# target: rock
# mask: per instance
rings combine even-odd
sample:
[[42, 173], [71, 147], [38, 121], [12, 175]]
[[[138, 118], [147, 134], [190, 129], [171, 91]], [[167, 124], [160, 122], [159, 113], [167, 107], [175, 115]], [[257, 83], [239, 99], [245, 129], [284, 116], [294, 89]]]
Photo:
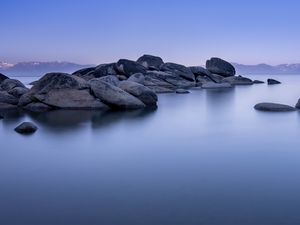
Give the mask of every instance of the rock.
[[1, 114], [0, 116], [0, 120], [4, 119], [4, 118]]
[[165, 72], [169, 72], [176, 76], [181, 77], [189, 81], [195, 81], [195, 76], [192, 72], [191, 69], [182, 65], [173, 63], [166, 63], [162, 65], [161, 64], [160, 70]]
[[24, 84], [18, 80], [14, 79], [5, 79], [5, 80], [1, 82], [0, 86], [0, 90], [1, 89], [5, 91], [9, 91], [13, 89], [13, 88], [20, 87], [25, 88]]
[[116, 63], [111, 63], [107, 64], [104, 64], [98, 65], [95, 69], [93, 73], [94, 77], [94, 78], [105, 77], [103, 76], [113, 75], [117, 75], [118, 73], [116, 69]]
[[127, 76], [125, 77], [130, 77], [132, 74], [139, 73], [145, 74], [146, 72], [146, 68], [140, 64], [134, 61], [129, 60], [125, 59], [120, 59], [117, 63], [115, 67], [116, 67], [118, 74], [121, 74]]
[[143, 102], [145, 105], [150, 106], [156, 105], [158, 99], [156, 93], [150, 89], [143, 85], [135, 82], [129, 81], [122, 81], [119, 85], [120, 88], [125, 91], [134, 96]]
[[91, 72], [92, 71], [94, 71], [96, 67], [90, 67], [88, 68], [84, 68], [76, 71], [72, 73], [72, 75], [76, 75], [80, 77], [80, 76], [85, 75]]
[[108, 83], [101, 81], [97, 79], [93, 79], [90, 81], [91, 89], [94, 95], [106, 104], [113, 108], [120, 109], [133, 109], [144, 108], [145, 104], [141, 101], [135, 97], [118, 87], [116, 87]]
[[130, 81], [142, 84], [143, 86], [145, 83], [145, 76], [141, 73], [137, 73], [132, 75], [128, 78], [128, 81]]
[[38, 82], [31, 88], [30, 92], [33, 93], [37, 93], [41, 94], [46, 93], [53, 89], [67, 89], [67, 88], [80, 90], [81, 89], [85, 89], [89, 88], [89, 86], [87, 82], [83, 79], [74, 75], [70, 75], [65, 73], [48, 73], [38, 80]]
[[17, 105], [7, 104], [9, 103], [4, 103], [0, 102], [0, 109], [2, 110], [6, 110], [17, 109]]
[[259, 84], [266, 83], [264, 81], [256, 80], [255, 81], [254, 79], [253, 84]]
[[120, 81], [127, 80], [127, 77], [123, 75], [117, 75], [117, 77]]
[[8, 78], [8, 77], [1, 73], [0, 74], [0, 83], [2, 83], [2, 81], [3, 81], [10, 78]]
[[186, 94], [190, 93], [188, 90], [184, 89], [176, 89], [176, 93], [179, 94]]
[[28, 88], [20, 87], [16, 87], [11, 90], [7, 92], [17, 98], [21, 98], [20, 97], [25, 94], [30, 90]]
[[17, 105], [19, 100], [14, 96], [9, 94], [8, 93], [4, 91], [0, 91], [0, 103], [5, 103], [13, 105]]
[[197, 75], [196, 80], [197, 85], [201, 85], [205, 83], [210, 82], [213, 80], [207, 76], [198, 76]]
[[252, 85], [253, 83], [254, 82], [250, 79], [245, 77], [239, 76], [230, 76], [232, 77], [227, 77], [223, 79], [223, 82], [227, 82], [231, 84], [232, 85]]
[[120, 82], [118, 78], [114, 75], [106, 75], [108, 76], [104, 76], [100, 78], [95, 78], [100, 80], [108, 83], [115, 86], [118, 86]]
[[37, 94], [33, 96], [39, 101], [45, 104], [56, 108], [65, 109], [108, 109], [108, 107], [99, 100], [89, 93], [89, 90], [64, 89], [53, 89], [51, 90], [45, 94]]
[[37, 81], [30, 82], [29, 85], [33, 86], [38, 83], [38, 79]]
[[21, 96], [18, 102], [18, 106], [21, 107], [25, 106], [31, 103], [36, 101], [36, 100], [32, 93], [27, 92], [27, 93]]
[[148, 86], [155, 86], [174, 87], [190, 87], [195, 86], [196, 83], [194, 81], [190, 81], [183, 78], [173, 73], [169, 72], [155, 71], [150, 71], [152, 72], [147, 72], [145, 75], [145, 85]]
[[204, 83], [202, 86], [203, 89], [217, 89], [228, 88], [232, 88], [232, 85], [229, 83], [223, 82], [225, 83], [217, 83], [211, 82], [207, 82], [208, 83]]
[[209, 60], [207, 60], [206, 65], [207, 70], [211, 72], [212, 73], [220, 75], [225, 77], [234, 76], [236, 72], [234, 66], [224, 60], [223, 60], [219, 58], [212, 58]]
[[23, 108], [29, 111], [36, 112], [46, 112], [52, 110], [53, 108], [43, 103], [39, 102], [33, 102], [28, 104]]
[[293, 107], [288, 105], [273, 103], [259, 103], [254, 106], [255, 109], [261, 111], [278, 112], [285, 112], [293, 111], [297, 110]]
[[200, 66], [191, 66], [193, 67], [189, 67], [192, 72], [195, 76], [195, 77], [202, 76], [209, 76], [211, 73], [206, 69]]
[[209, 77], [211, 80], [212, 81], [216, 83], [222, 83], [224, 78], [223, 76], [216, 74], [211, 74], [206, 77]]
[[268, 85], [280, 84], [282, 83], [274, 79], [268, 79], [267, 81]]
[[295, 107], [298, 109], [300, 109], [300, 99], [299, 99]]
[[138, 59], [137, 62], [143, 66], [147, 69], [150, 70], [159, 70], [161, 65], [164, 64], [163, 60], [159, 57], [150, 55], [144, 55]]
[[38, 128], [33, 123], [29, 122], [23, 122], [23, 123], [19, 125], [19, 126], [15, 128], [15, 131], [21, 134], [31, 134], [37, 131]]
[[147, 87], [156, 93], [156, 94], [169, 93], [174, 93], [175, 91], [174, 89], [166, 88], [168, 87], [158, 86], [149, 86]]

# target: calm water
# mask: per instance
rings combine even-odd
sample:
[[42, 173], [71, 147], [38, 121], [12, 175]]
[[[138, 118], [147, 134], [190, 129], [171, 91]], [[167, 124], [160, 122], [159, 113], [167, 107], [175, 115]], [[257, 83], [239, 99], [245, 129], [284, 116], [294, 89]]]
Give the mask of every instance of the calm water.
[[[265, 113], [256, 111], [252, 108], [257, 102], [267, 101], [284, 103], [294, 105], [300, 97], [300, 76], [274, 76], [284, 83], [280, 85], [270, 86], [262, 84], [221, 91], [205, 90], [193, 90], [191, 94], [185, 95], [166, 94], [159, 96], [159, 105], [157, 111], [140, 111], [124, 113], [103, 113], [83, 111], [56, 111], [43, 114], [29, 114], [13, 113], [0, 123], [0, 225], [92, 225], [96, 224], [111, 225], [197, 225], [201, 224], [254, 225], [300, 224], [300, 113]], [[31, 136], [21, 136], [13, 131], [14, 127], [23, 121], [32, 121], [38, 125], [39, 131]], [[266, 76], [255, 76], [265, 80]]]

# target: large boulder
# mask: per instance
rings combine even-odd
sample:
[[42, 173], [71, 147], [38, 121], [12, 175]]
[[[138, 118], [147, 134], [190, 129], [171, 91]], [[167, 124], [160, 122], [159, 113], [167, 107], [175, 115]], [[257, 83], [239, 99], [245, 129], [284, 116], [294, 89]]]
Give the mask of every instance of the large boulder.
[[85, 75], [95, 70], [96, 67], [90, 67], [88, 68], [84, 68], [76, 71], [72, 73], [72, 75], [76, 75], [80, 77], [81, 76]]
[[23, 95], [27, 93], [29, 90], [28, 88], [22, 87], [16, 87], [8, 91], [8, 93], [18, 98], [19, 98]]
[[223, 60], [219, 58], [212, 58], [209, 60], [207, 60], [206, 65], [207, 70], [211, 72], [211, 73], [218, 74], [225, 77], [234, 76], [236, 72], [234, 66], [224, 60]]
[[108, 83], [115, 86], [118, 86], [120, 82], [118, 78], [116, 77], [118, 76], [112, 75], [109, 75], [105, 76], [99, 78], [95, 78], [100, 80]]
[[165, 63], [163, 61], [160, 57], [156, 56], [148, 55], [144, 55], [138, 59], [137, 62], [144, 66], [146, 69], [151, 70], [159, 70], [161, 65]]
[[17, 105], [19, 100], [14, 96], [9, 94], [5, 91], [0, 91], [0, 103], [4, 103], [13, 105]]
[[30, 91], [32, 93], [37, 93], [41, 94], [46, 93], [53, 89], [67, 89], [67, 88], [80, 90], [81, 89], [85, 89], [89, 88], [89, 86], [87, 82], [83, 79], [74, 75], [70, 75], [65, 73], [48, 73], [38, 80], [38, 82], [34, 85]]
[[254, 106], [255, 109], [260, 111], [277, 112], [287, 112], [293, 111], [297, 110], [293, 107], [288, 105], [273, 103], [259, 103]]
[[8, 77], [1, 73], [0, 74], [0, 83], [5, 80], [10, 78], [8, 78]]
[[160, 70], [162, 71], [171, 73], [175, 75], [176, 76], [181, 77], [187, 80], [191, 81], [195, 81], [195, 76], [192, 72], [191, 69], [182, 65], [173, 63], [166, 63], [162, 65], [161, 64]]
[[119, 87], [123, 90], [136, 97], [140, 100], [146, 105], [149, 106], [156, 105], [158, 100], [157, 96], [154, 91], [153, 91], [145, 86], [135, 82], [127, 81], [122, 81], [119, 85]]
[[19, 80], [13, 79], [5, 79], [5, 80], [1, 82], [0, 86], [0, 90], [1, 89], [5, 91], [9, 91], [13, 89], [13, 88], [20, 87], [25, 88], [25, 85], [21, 82]]
[[103, 102], [113, 108], [120, 109], [133, 109], [144, 108], [145, 104], [137, 98], [118, 87], [116, 87], [108, 83], [102, 81], [98, 79], [93, 79], [89, 81], [91, 88], [93, 94]]
[[195, 77], [202, 76], [209, 76], [211, 73], [206, 69], [200, 66], [191, 66], [193, 67], [189, 67], [192, 72], [195, 76]]
[[108, 107], [99, 100], [89, 93], [89, 90], [66, 89], [53, 89], [51, 90], [45, 94], [37, 94], [33, 96], [39, 101], [45, 104], [56, 108], [65, 109], [108, 109]]
[[93, 72], [93, 74], [95, 78], [111, 75], [116, 75], [119, 73], [116, 70], [116, 63], [110, 63], [108, 64], [102, 64], [97, 66]]
[[33, 102], [35, 102], [38, 100], [32, 95], [34, 94], [29, 92], [31, 91], [28, 92], [21, 96], [18, 102], [18, 106], [21, 107], [23, 107]]
[[141, 73], [145, 74], [146, 72], [146, 68], [140, 64], [134, 61], [129, 60], [125, 59], [120, 59], [115, 66], [117, 70], [118, 73], [120, 74], [127, 75], [125, 76], [129, 77], [133, 74], [137, 73]]
[[268, 85], [280, 84], [282, 83], [274, 79], [268, 79], [267, 81]]
[[23, 123], [16, 127], [15, 130], [17, 133], [24, 134], [31, 134], [37, 131], [38, 127], [37, 129], [37, 126], [30, 122], [23, 122]]
[[223, 82], [227, 82], [231, 84], [232, 85], [252, 85], [253, 83], [254, 82], [250, 79], [245, 77], [239, 76], [230, 76], [232, 77], [227, 77], [223, 79]]
[[144, 85], [145, 83], [145, 76], [141, 73], [137, 73], [132, 75], [126, 80], [142, 84]]

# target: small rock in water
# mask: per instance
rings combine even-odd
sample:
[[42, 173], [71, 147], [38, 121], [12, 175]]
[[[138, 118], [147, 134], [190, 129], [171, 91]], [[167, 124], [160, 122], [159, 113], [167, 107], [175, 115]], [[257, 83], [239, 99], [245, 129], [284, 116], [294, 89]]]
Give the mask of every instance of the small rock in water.
[[282, 83], [274, 79], [268, 79], [267, 81], [269, 85], [277, 84], [281, 84]]
[[256, 80], [255, 81], [254, 79], [253, 84], [259, 84], [266, 83], [264, 81]]
[[37, 125], [36, 127], [33, 123], [29, 122], [23, 122], [23, 123], [19, 125], [19, 126], [15, 128], [15, 131], [21, 134], [31, 134], [35, 132], [36, 132], [37, 128], [38, 130]]
[[297, 110], [293, 107], [288, 105], [273, 103], [259, 103], [254, 106], [255, 109], [260, 111], [277, 112], [287, 112], [293, 111]]
[[186, 94], [190, 93], [188, 90], [184, 89], [176, 89], [176, 93], [179, 94]]

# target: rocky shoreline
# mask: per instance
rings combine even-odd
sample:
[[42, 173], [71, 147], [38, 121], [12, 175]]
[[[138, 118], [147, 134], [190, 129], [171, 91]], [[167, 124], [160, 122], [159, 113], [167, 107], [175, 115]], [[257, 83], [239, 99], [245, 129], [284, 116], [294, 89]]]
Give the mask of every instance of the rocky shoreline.
[[[232, 88], [237, 85], [250, 85], [264, 83], [263, 81], [254, 80], [241, 76], [236, 76], [236, 71], [233, 65], [219, 58], [212, 58], [206, 61], [206, 68], [198, 66], [188, 67], [178, 64], [169, 62], [165, 63], [160, 57], [148, 55], [144, 55], [135, 61], [120, 59], [117, 63], [102, 64], [98, 66], [78, 70], [71, 74], [61, 73], [49, 73], [43, 76], [37, 81], [33, 82], [30, 89], [26, 88], [24, 84], [17, 80], [8, 78], [8, 77], [0, 73], [0, 110], [20, 109], [27, 110], [34, 112], [44, 112], [57, 109], [123, 110], [132, 110], [150, 107], [156, 107], [158, 99], [157, 94], [164, 93], [170, 93], [185, 94], [189, 93], [188, 88], [197, 87], [204, 89], [209, 89]], [[261, 104], [254, 107], [258, 110], [269, 111], [292, 111], [284, 107], [272, 104]], [[267, 82], [269, 85], [280, 84], [280, 82], [269, 78]]]

